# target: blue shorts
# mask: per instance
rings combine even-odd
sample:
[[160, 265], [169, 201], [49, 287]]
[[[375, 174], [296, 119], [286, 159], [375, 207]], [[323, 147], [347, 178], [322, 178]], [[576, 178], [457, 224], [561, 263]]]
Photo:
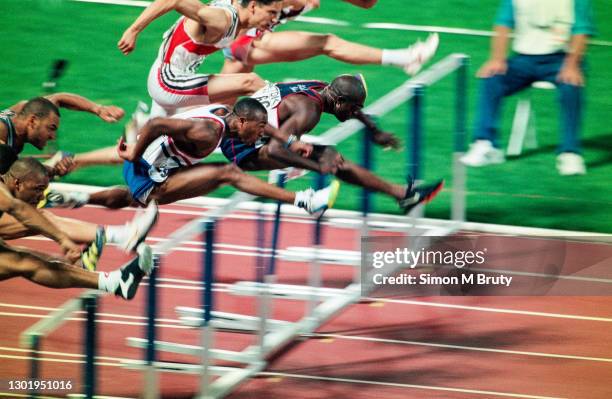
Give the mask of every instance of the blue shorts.
[[245, 161], [248, 157], [253, 156], [258, 152], [261, 145], [248, 145], [244, 143], [238, 138], [228, 138], [224, 137], [221, 142], [220, 147], [225, 157], [231, 162], [239, 166]]
[[152, 180], [148, 173], [150, 166], [146, 161], [139, 159], [136, 163], [124, 161], [123, 170], [123, 176], [125, 181], [134, 200], [138, 201], [141, 205], [146, 205], [147, 199], [152, 190], [159, 184]]

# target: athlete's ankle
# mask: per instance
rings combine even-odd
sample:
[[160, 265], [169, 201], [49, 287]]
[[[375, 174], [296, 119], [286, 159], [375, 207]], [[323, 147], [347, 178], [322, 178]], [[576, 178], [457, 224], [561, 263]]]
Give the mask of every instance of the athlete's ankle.
[[117, 290], [121, 276], [121, 273], [118, 269], [109, 273], [105, 272], [98, 272], [98, 289], [106, 292], [113, 293]]

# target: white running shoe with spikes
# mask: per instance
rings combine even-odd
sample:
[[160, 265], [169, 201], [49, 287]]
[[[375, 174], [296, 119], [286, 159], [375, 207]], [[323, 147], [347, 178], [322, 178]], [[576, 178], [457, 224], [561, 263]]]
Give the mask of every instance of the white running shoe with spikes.
[[156, 223], [158, 215], [158, 209], [156, 201], [151, 201], [145, 210], [145, 211], [138, 215], [130, 222], [126, 226], [128, 231], [125, 240], [118, 244], [119, 247], [126, 252], [132, 252], [140, 243], [144, 241], [147, 235]]
[[425, 63], [429, 61], [435, 54], [439, 45], [439, 35], [436, 33], [431, 33], [424, 42], [419, 41], [407, 49], [407, 55], [408, 61], [404, 67], [404, 71], [411, 76], [419, 72]]
[[296, 193], [296, 198], [295, 205], [306, 210], [309, 214], [319, 216], [323, 214], [323, 212], [334, 205], [338, 194], [340, 185], [338, 181], [334, 180], [330, 185], [322, 189], [315, 191], [312, 188]]

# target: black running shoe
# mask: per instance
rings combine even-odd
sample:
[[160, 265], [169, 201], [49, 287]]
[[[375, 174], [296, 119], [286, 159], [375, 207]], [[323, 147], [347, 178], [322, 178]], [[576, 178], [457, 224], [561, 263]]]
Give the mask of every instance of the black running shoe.
[[427, 185], [423, 185], [415, 188], [410, 182], [405, 197], [399, 201], [399, 205], [403, 210], [406, 215], [408, 213], [417, 205], [430, 202], [441, 190], [444, 184], [444, 180], [440, 180], [435, 183]]
[[115, 292], [115, 295], [123, 297], [124, 299], [131, 300], [136, 294], [139, 285], [143, 277], [149, 274], [153, 266], [152, 250], [147, 244], [140, 244], [137, 249], [138, 256], [132, 260], [126, 265], [121, 268], [121, 278], [118, 286]]

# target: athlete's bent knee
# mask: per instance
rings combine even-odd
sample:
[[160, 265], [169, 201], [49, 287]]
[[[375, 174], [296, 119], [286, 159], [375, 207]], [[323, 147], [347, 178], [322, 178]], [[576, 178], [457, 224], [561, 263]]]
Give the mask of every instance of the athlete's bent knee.
[[252, 73], [246, 73], [243, 78], [242, 85], [243, 90], [248, 94], [252, 94], [261, 88], [265, 86], [265, 81], [261, 78], [256, 73], [250, 72]]
[[42, 261], [38, 259], [31, 255], [20, 253], [15, 253], [15, 261], [12, 268], [13, 275], [18, 275], [25, 278], [31, 278], [35, 274], [39, 267]]
[[329, 55], [332, 51], [336, 50], [340, 40], [338, 36], [334, 34], [331, 34], [327, 33], [329, 34], [324, 34], [322, 40], [323, 40], [322, 45], [322, 50], [324, 54]]
[[237, 181], [244, 173], [243, 170], [236, 165], [232, 163], [221, 167], [220, 175], [220, 179], [222, 183], [226, 184], [230, 184]]

